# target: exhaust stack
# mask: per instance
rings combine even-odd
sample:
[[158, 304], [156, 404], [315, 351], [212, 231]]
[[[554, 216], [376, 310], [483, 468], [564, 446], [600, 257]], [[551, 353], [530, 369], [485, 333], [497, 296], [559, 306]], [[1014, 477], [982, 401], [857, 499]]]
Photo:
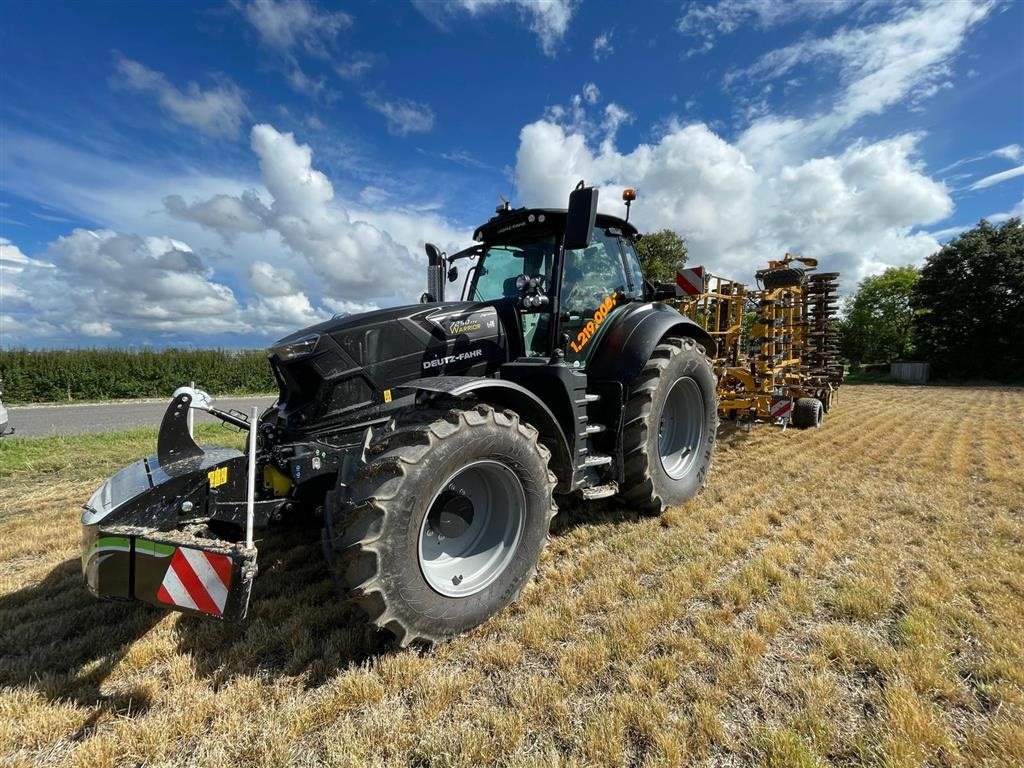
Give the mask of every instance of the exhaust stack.
[[445, 277], [445, 264], [446, 260], [443, 254], [437, 246], [431, 243], [425, 243], [425, 250], [428, 258], [427, 279], [427, 291], [421, 298], [421, 303], [437, 302], [444, 301]]

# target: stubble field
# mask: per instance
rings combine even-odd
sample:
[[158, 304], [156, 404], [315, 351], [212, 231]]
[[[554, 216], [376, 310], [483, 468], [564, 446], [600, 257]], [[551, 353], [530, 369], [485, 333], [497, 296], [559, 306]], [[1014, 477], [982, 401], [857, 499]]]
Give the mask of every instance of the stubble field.
[[153, 449], [156, 430], [97, 437], [0, 441], [0, 762], [4, 765], [513, 765], [1020, 766], [1024, 755], [1024, 389], [847, 387], [822, 429], [802, 432], [760, 425], [752, 431], [723, 432], [707, 489], [697, 500], [652, 519], [604, 505], [562, 510], [536, 579], [513, 607], [470, 634], [429, 651], [393, 649], [358, 623], [334, 594], [315, 529], [269, 531], [262, 543], [249, 620], [239, 627], [170, 614], [141, 605], [97, 602], [82, 587], [78, 554], [80, 505], [106, 475]]

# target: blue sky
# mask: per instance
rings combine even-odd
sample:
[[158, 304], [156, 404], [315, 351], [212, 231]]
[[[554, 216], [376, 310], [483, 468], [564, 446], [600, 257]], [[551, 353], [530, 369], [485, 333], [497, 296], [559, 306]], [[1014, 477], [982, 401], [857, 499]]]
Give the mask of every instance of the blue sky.
[[897, 4], [867, 0], [639, 4], [517, 1], [313, 3], [307, 0], [239, 0], [216, 4], [5, 2], [0, 18], [0, 346], [264, 345], [281, 334], [331, 315], [414, 300], [424, 284], [423, 241], [462, 248], [504, 194], [516, 204], [560, 206], [578, 178], [602, 186], [602, 209], [618, 212], [621, 186], [639, 188], [632, 218], [643, 228], [672, 227], [688, 238], [693, 261], [740, 280], [789, 249], [843, 272], [844, 290], [887, 266], [916, 263], [981, 216], [1000, 222], [1024, 209], [1024, 3], [971, 0]]

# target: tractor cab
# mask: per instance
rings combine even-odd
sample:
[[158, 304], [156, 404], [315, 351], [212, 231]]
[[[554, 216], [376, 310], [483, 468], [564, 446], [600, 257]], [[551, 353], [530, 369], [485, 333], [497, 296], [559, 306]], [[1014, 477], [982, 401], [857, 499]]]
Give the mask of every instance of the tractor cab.
[[585, 241], [569, 242], [566, 237], [567, 223], [574, 213], [566, 209], [510, 209], [505, 205], [473, 235], [479, 243], [447, 258], [449, 278], [458, 279], [457, 262], [468, 261], [461, 299], [472, 302], [509, 302], [515, 306], [522, 339], [522, 355], [546, 359], [557, 352], [570, 366], [584, 370], [606, 320], [618, 308], [644, 299], [646, 293], [643, 275], [634, 244], [640, 238], [636, 229], [624, 219], [604, 214], [595, 215], [587, 226]]

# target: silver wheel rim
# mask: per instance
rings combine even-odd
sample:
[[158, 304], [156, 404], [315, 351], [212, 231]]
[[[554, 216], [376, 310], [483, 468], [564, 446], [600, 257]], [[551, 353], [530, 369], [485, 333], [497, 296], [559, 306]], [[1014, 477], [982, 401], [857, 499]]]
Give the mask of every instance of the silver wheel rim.
[[521, 481], [509, 467], [499, 461], [481, 460], [467, 465], [448, 478], [430, 501], [419, 535], [418, 556], [420, 569], [429, 586], [442, 595], [459, 598], [476, 594], [490, 585], [503, 573], [515, 554], [523, 530], [526, 511], [526, 495]]
[[674, 480], [680, 480], [688, 474], [697, 455], [704, 436], [704, 407], [703, 396], [697, 383], [692, 378], [680, 378], [672, 385], [665, 402], [660, 420], [658, 444], [660, 460], [665, 473]]

